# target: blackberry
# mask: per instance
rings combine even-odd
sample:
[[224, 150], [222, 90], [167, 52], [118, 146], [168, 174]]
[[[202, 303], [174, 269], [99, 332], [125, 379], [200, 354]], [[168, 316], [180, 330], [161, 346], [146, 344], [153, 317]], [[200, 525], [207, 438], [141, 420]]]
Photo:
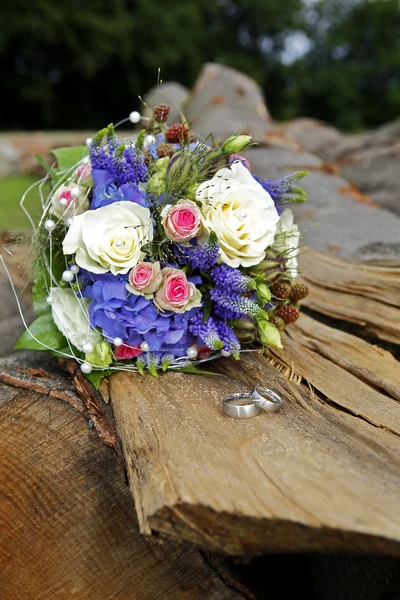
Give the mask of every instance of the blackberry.
[[309, 290], [307, 286], [306, 285], [297, 283], [292, 288], [290, 296], [290, 300], [294, 303], [296, 303], [303, 299], [309, 294]]
[[164, 123], [167, 121], [170, 110], [169, 106], [165, 104], [160, 104], [153, 108], [153, 113], [154, 119], [158, 122]]
[[182, 140], [187, 141], [189, 131], [188, 127], [180, 123], [176, 123], [178, 124], [173, 125], [166, 130], [165, 135], [166, 140], [171, 143], [180, 143]]
[[280, 317], [276, 316], [272, 316], [269, 320], [269, 322], [273, 325], [280, 331], [281, 331], [284, 329], [285, 325], [285, 321]]
[[173, 149], [171, 145], [167, 143], [162, 143], [158, 146], [157, 150], [157, 154], [159, 158], [162, 158], [167, 156], [172, 157], [173, 153], [174, 153]]
[[294, 322], [298, 319], [300, 314], [299, 310], [296, 306], [292, 305], [281, 305], [275, 312], [275, 316], [281, 317], [286, 324]]
[[286, 300], [291, 294], [291, 287], [289, 283], [285, 282], [278, 282], [273, 285], [271, 290], [273, 295], [277, 298], [281, 300]]

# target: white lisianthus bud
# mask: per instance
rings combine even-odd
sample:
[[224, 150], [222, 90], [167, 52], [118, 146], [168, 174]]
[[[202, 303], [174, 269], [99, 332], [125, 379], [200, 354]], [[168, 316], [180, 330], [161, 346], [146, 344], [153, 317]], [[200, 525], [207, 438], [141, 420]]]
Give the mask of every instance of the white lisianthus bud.
[[262, 344], [279, 349], [283, 348], [281, 341], [280, 334], [277, 328], [264, 318], [256, 319], [257, 327], [260, 340]]
[[223, 143], [222, 150], [225, 154], [234, 154], [239, 152], [249, 145], [252, 141], [251, 137], [247, 135], [232, 135]]
[[53, 319], [57, 327], [61, 332], [78, 350], [83, 351], [87, 344], [94, 346], [101, 341], [101, 336], [99, 332], [91, 328], [88, 313], [88, 308], [91, 301], [87, 298], [77, 298], [72, 289], [60, 288], [51, 288], [51, 296], [52, 300], [51, 307]]
[[282, 213], [279, 220], [273, 245], [273, 249], [278, 253], [286, 257], [286, 270], [293, 279], [296, 279], [298, 275], [298, 264], [297, 257], [299, 250], [299, 246], [301, 234], [298, 226], [294, 222], [293, 211], [287, 207]]

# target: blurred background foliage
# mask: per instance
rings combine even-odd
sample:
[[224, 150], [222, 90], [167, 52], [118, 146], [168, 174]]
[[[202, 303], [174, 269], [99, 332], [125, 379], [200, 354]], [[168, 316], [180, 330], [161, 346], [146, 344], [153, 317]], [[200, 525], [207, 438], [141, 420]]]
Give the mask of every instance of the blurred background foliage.
[[400, 0], [164, 0], [14, 0], [0, 5], [0, 56], [2, 67], [2, 107], [0, 127], [4, 129], [84, 129], [98, 128], [111, 119], [117, 120], [140, 106], [138, 97], [155, 84], [159, 66], [164, 80], [174, 80], [191, 87], [205, 61], [216, 61], [237, 68], [256, 78], [264, 90], [270, 112], [277, 119], [310, 116], [325, 120], [341, 128], [354, 131], [372, 127], [397, 117], [400, 112]]

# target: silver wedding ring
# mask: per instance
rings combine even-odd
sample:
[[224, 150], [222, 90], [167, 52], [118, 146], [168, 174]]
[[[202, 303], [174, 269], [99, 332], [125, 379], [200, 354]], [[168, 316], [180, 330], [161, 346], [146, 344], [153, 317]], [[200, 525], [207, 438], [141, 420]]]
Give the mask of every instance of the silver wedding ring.
[[[263, 411], [252, 399], [251, 393], [236, 393], [226, 396], [223, 400], [222, 409], [225, 414], [232, 418], [241, 419], [246, 418], [250, 418], [258, 415]], [[252, 402], [243, 405], [231, 404], [234, 402], [242, 399], [246, 399]]]
[[281, 398], [278, 394], [271, 390], [267, 388], [260, 386], [255, 386], [251, 394], [251, 397], [254, 403], [258, 406], [264, 411], [273, 413], [278, 412], [282, 408], [283, 402]]
[[[281, 397], [270, 389], [260, 386], [255, 386], [251, 393], [235, 393], [227, 396], [223, 399], [222, 406], [222, 412], [232, 418], [240, 419], [249, 418], [259, 415], [262, 411], [275, 413], [279, 411], [283, 404]], [[251, 401], [245, 404], [235, 404], [235, 402], [244, 399]]]

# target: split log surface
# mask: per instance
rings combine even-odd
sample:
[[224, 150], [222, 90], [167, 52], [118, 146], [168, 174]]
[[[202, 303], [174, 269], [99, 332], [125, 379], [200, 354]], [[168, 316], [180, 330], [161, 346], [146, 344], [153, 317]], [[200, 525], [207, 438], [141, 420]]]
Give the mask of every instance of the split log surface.
[[[400, 375], [397, 362], [390, 352], [352, 334], [303, 314], [297, 323], [288, 328], [284, 338], [285, 349], [268, 356], [244, 355], [239, 363], [230, 359], [218, 360], [217, 369], [223, 377], [200, 377], [170, 372], [157, 379], [121, 373], [110, 378], [107, 391], [113, 411], [142, 532], [193, 542], [207, 549], [230, 554], [251, 555], [273, 551], [338, 550], [400, 554], [400, 513], [398, 509], [400, 492]], [[384, 340], [398, 341], [397, 332], [400, 321], [398, 267], [350, 262], [309, 250], [302, 257], [304, 279], [312, 290], [307, 306], [324, 315], [333, 315], [343, 321], [355, 321]], [[224, 416], [221, 412], [221, 399], [229, 393], [247, 391], [256, 383], [272, 387], [286, 399], [281, 413], [239, 421]], [[381, 308], [380, 314], [369, 308], [372, 301]], [[357, 307], [357, 320], [349, 307]], [[327, 300], [322, 304], [316, 291]]]
[[0, 599], [5, 600], [155, 600], [198, 599], [227, 600], [254, 597], [226, 578], [223, 570], [215, 570], [205, 556], [195, 549], [169, 542], [162, 544], [147, 539], [139, 533], [132, 498], [126, 483], [122, 466], [83, 418], [87, 410], [69, 384], [62, 390], [62, 379], [38, 365], [43, 361], [35, 359], [35, 364], [19, 374], [8, 365], [0, 364], [1, 375], [11, 377], [13, 387], [0, 383]]

